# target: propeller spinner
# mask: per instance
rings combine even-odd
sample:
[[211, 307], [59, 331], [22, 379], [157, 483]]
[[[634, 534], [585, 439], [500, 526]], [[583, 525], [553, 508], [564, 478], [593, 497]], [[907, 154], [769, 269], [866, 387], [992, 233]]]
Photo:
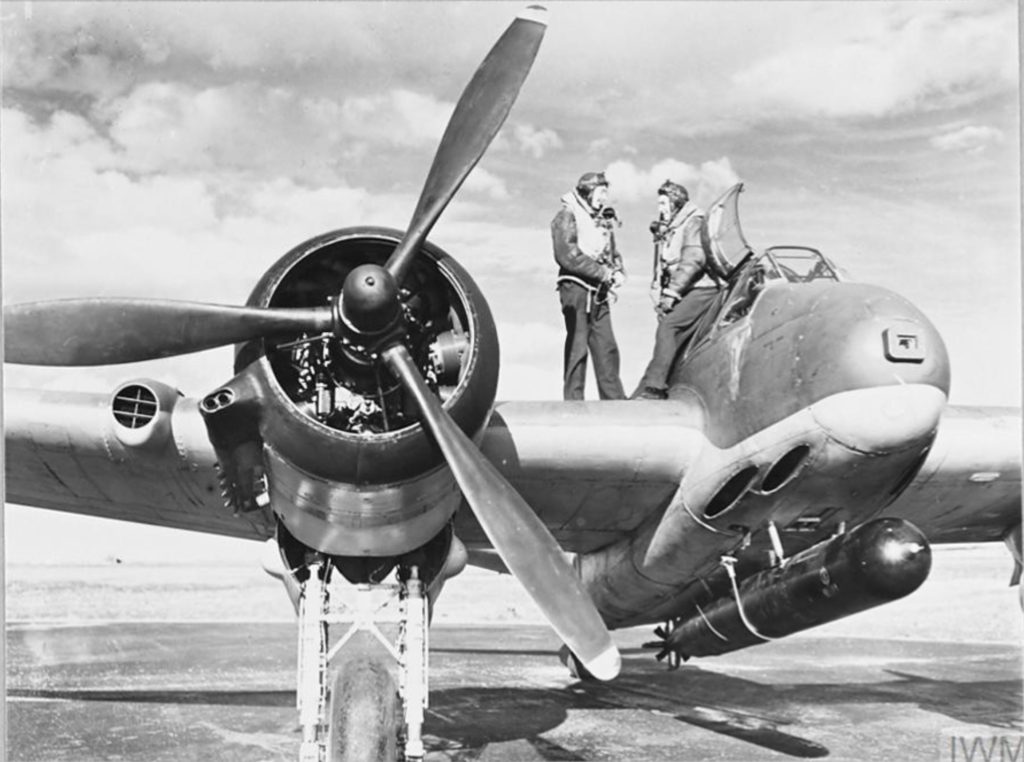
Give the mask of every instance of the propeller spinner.
[[262, 338], [299, 333], [332, 333], [339, 339], [355, 340], [394, 375], [421, 412], [423, 424], [432, 435], [475, 516], [506, 565], [520, 581], [562, 639], [591, 674], [602, 680], [618, 675], [621, 659], [599, 614], [556, 541], [526, 503], [459, 428], [430, 389], [405, 345], [407, 330], [402, 303], [402, 288], [431, 229], [493, 140], [507, 116], [532, 65], [546, 29], [545, 9], [531, 5], [511, 23], [481, 64], [457, 104], [443, 136], [406, 232], [384, 266], [369, 264], [356, 267], [346, 277], [337, 310], [335, 304], [303, 309], [235, 307], [187, 302], [122, 299], [85, 299], [16, 305], [5, 309], [6, 362], [65, 366], [112, 364], [166, 357]]

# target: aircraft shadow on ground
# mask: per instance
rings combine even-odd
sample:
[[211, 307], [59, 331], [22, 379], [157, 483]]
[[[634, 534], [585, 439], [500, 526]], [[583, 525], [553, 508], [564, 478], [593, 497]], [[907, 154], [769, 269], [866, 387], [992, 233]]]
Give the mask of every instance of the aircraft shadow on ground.
[[677, 671], [659, 670], [646, 663], [629, 664], [619, 679], [609, 684], [579, 685], [597, 700], [606, 700], [670, 715], [677, 720], [797, 757], [827, 756], [828, 750], [816, 742], [800, 738], [784, 731], [787, 726], [799, 726], [803, 708], [847, 704], [912, 705], [931, 713], [942, 714], [957, 722], [1020, 730], [1024, 702], [1019, 679], [976, 681], [943, 680], [885, 669], [895, 679], [863, 683], [764, 683], [731, 676], [693, 666], [685, 666]]
[[867, 683], [811, 683], [765, 684], [687, 665], [675, 672], [651, 666], [649, 660], [628, 659], [622, 676], [609, 684], [577, 683], [564, 689], [460, 688], [433, 692], [426, 730], [456, 746], [475, 748], [516, 739], [530, 740], [545, 759], [581, 759], [561, 747], [539, 748], [540, 736], [561, 725], [571, 709], [623, 708], [644, 710], [796, 758], [828, 757], [829, 749], [815, 740], [801, 736], [803, 707], [848, 704], [908, 705], [949, 717], [959, 723], [1021, 729], [1022, 699], [1019, 681], [1013, 679], [975, 682], [937, 679], [887, 670], [894, 679]]
[[[637, 656], [627, 655], [623, 676], [608, 684], [576, 683], [564, 688], [515, 688], [459, 687], [432, 691], [425, 727], [429, 749], [450, 754], [452, 759], [495, 743], [525, 740], [541, 758], [553, 760], [586, 760], [587, 749], [570, 750], [542, 737], [565, 722], [570, 710], [635, 709], [669, 717], [679, 722], [797, 758], [827, 757], [829, 749], [811, 738], [801, 737], [803, 707], [848, 704], [908, 704], [962, 723], [1021, 729], [1022, 700], [1019, 681], [1013, 679], [975, 682], [936, 679], [889, 670], [892, 680], [863, 683], [762, 683], [686, 665], [672, 672]], [[10, 688], [9, 697], [61, 700], [293, 708], [296, 700], [293, 690], [115, 690]]]
[[589, 759], [584, 749], [582, 756], [548, 742], [546, 749], [540, 746], [541, 736], [562, 724], [570, 710], [633, 709], [650, 710], [689, 724], [710, 730], [796, 757], [807, 758], [828, 756], [829, 750], [823, 746], [779, 729], [790, 721], [719, 707], [684, 707], [677, 699], [647, 692], [638, 693], [617, 684], [613, 686], [575, 684], [567, 689], [490, 689], [462, 688], [439, 691], [432, 695], [425, 731], [451, 744], [464, 748], [480, 748], [489, 744], [521, 739], [529, 741], [544, 759]]

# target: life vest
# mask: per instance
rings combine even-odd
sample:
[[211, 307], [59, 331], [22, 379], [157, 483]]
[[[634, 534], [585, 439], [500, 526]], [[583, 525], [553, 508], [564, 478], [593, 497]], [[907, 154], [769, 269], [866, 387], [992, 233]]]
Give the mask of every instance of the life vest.
[[686, 239], [696, 233], [696, 240], [704, 251], [705, 259], [704, 272], [698, 281], [693, 284], [693, 288], [715, 287], [724, 276], [720, 269], [718, 261], [714, 256], [710, 244], [705, 213], [690, 200], [678, 210], [666, 227], [666, 231], [663, 237], [661, 253], [662, 280], [667, 281], [682, 258], [682, 251]]
[[577, 245], [581, 252], [587, 256], [598, 261], [604, 261], [609, 248], [611, 231], [596, 219], [596, 212], [580, 197], [576, 191], [572, 191], [561, 198], [563, 205], [572, 212], [576, 224], [577, 234]]

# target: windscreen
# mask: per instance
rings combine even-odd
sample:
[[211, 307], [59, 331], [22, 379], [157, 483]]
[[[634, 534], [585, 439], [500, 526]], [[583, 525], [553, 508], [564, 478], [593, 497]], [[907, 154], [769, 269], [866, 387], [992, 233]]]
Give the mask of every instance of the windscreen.
[[780, 246], [767, 249], [762, 258], [762, 265], [768, 278], [781, 278], [793, 283], [811, 282], [817, 280], [828, 280], [837, 281], [841, 279], [835, 268], [821, 252], [809, 247], [787, 246]]

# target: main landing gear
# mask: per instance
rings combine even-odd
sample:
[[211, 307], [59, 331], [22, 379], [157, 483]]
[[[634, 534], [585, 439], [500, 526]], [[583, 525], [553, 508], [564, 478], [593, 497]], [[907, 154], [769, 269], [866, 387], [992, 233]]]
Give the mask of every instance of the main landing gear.
[[326, 557], [305, 567], [309, 575], [300, 583], [298, 621], [298, 676], [297, 701], [302, 737], [299, 762], [387, 762], [421, 760], [424, 754], [422, 735], [424, 712], [427, 705], [428, 602], [417, 566], [400, 566], [382, 583], [350, 584], [338, 573]]

